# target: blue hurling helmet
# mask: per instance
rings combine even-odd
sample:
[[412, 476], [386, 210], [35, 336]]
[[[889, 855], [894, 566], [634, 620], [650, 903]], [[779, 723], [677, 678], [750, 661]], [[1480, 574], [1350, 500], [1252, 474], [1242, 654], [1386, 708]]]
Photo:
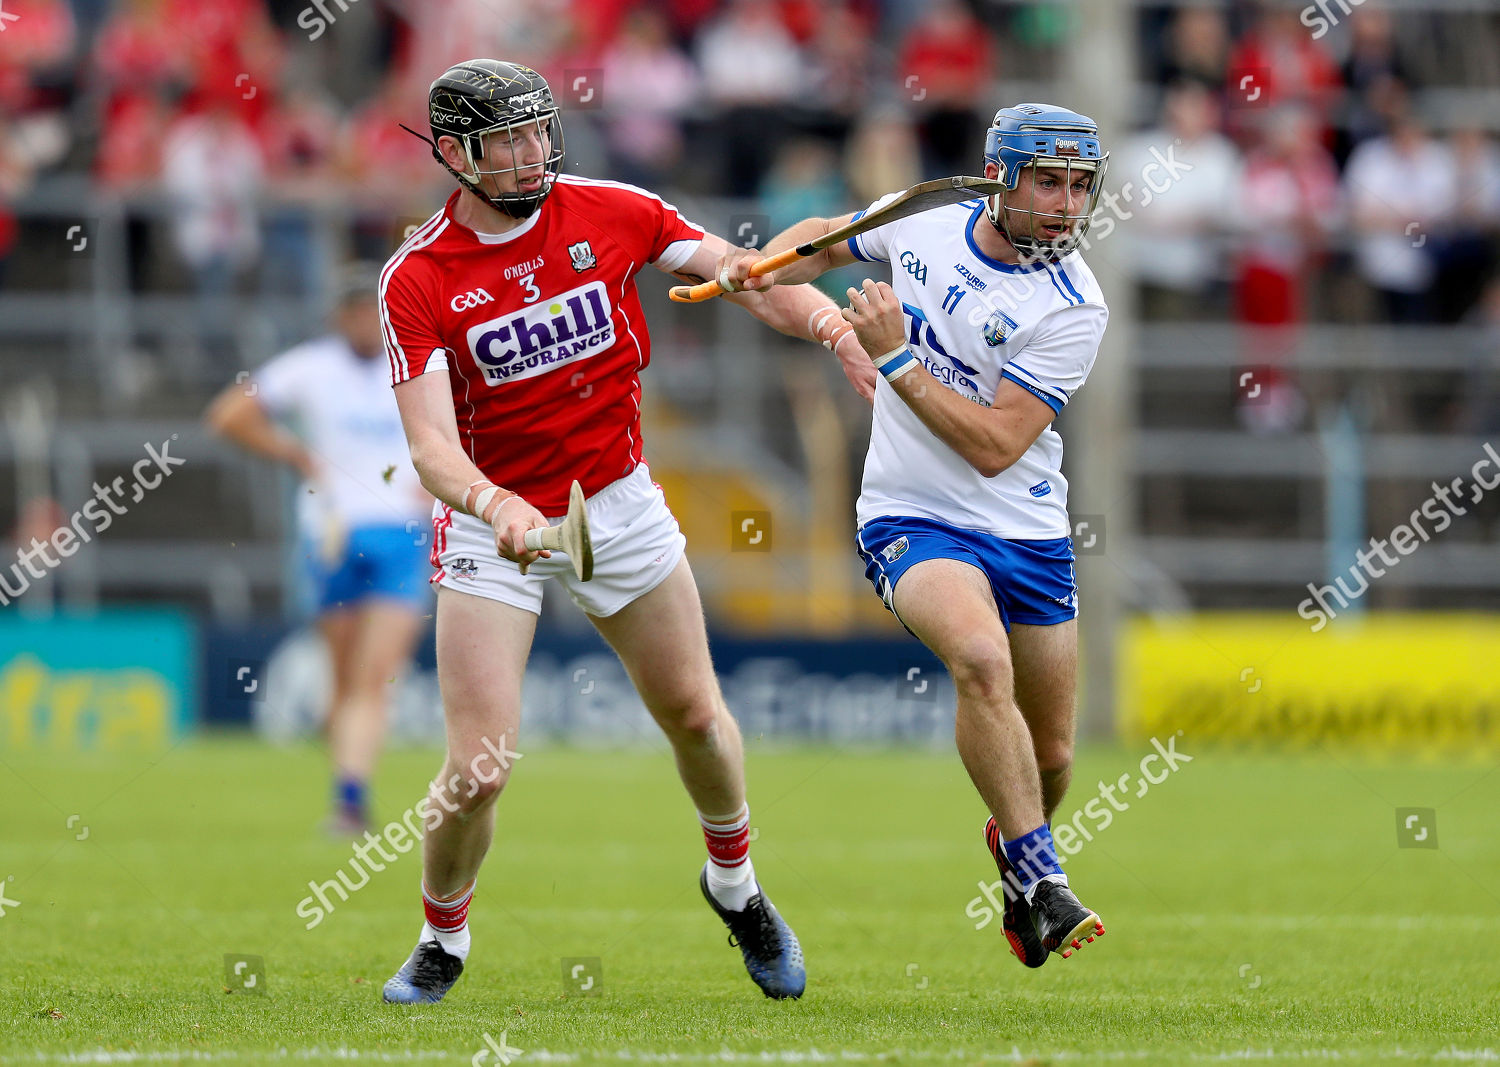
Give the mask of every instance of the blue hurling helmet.
[[[1022, 171], [1031, 165], [1065, 170], [1064, 188], [1070, 188], [1076, 171], [1089, 174], [1089, 196], [1082, 214], [1057, 215], [1034, 211], [1035, 189], [1031, 208], [1013, 204], [1003, 208], [1001, 195], [989, 196], [986, 210], [992, 222], [1022, 255], [1050, 258], [1072, 252], [1086, 232], [1101, 192], [1109, 155], [1101, 149], [1096, 122], [1082, 114], [1050, 104], [1024, 103], [998, 110], [986, 134], [985, 160], [999, 165], [998, 178], [1011, 190], [1016, 190]], [[1031, 217], [1051, 218], [1068, 229], [1051, 241], [1038, 239], [1029, 232]], [[1006, 213], [1027, 216], [1026, 232], [1013, 232]]]

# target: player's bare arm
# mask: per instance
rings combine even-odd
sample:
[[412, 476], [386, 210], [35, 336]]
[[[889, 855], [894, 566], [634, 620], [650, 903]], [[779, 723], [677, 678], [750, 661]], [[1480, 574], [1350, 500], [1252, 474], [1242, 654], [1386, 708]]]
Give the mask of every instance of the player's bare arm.
[[317, 476], [316, 463], [306, 446], [295, 436], [277, 424], [255, 398], [247, 393], [241, 384], [227, 386], [211, 403], [204, 414], [204, 421], [212, 431], [251, 452], [293, 468], [305, 479], [312, 480]]
[[[907, 370], [889, 382], [897, 393], [924, 424], [984, 477], [994, 477], [1014, 464], [1032, 445], [1056, 415], [1048, 405], [1010, 381], [1002, 379], [991, 407], [986, 408], [942, 385], [915, 359]], [[888, 283], [865, 279], [862, 289], [848, 289], [850, 306], [841, 313], [852, 325], [862, 345], [876, 361], [913, 359], [907, 351], [906, 323], [901, 303]]]
[[[813, 341], [831, 349], [839, 360], [841, 368], [858, 393], [867, 400], [873, 399], [876, 371], [853, 333], [840, 318], [837, 305], [818, 289], [788, 279], [782, 270], [771, 283], [766, 277], [751, 280], [759, 284], [738, 287], [747, 291], [726, 291], [725, 298], [737, 304], [771, 327], [787, 335]], [[722, 237], [709, 232], [691, 257], [673, 275], [694, 285], [722, 275], [732, 263], [742, 278], [748, 277], [749, 266], [764, 255], [732, 245]]]
[[765, 291], [776, 285], [795, 285], [811, 281], [828, 271], [856, 261], [845, 243], [841, 242], [816, 252], [774, 272], [752, 278], [748, 271], [755, 262], [812, 241], [848, 224], [854, 219], [854, 212], [843, 216], [832, 218], [811, 217], [795, 224], [773, 238], [761, 252], [746, 253], [741, 249], [730, 246], [728, 255], [717, 266], [712, 277], [721, 281], [730, 281], [729, 290]]
[[448, 379], [440, 374], [423, 374], [393, 387], [414, 466], [426, 490], [451, 507], [483, 519], [494, 528], [498, 554], [527, 568], [539, 558], [550, 558], [550, 551], [528, 551], [523, 543], [526, 530], [548, 527], [547, 518], [518, 495], [490, 482], [461, 447]]

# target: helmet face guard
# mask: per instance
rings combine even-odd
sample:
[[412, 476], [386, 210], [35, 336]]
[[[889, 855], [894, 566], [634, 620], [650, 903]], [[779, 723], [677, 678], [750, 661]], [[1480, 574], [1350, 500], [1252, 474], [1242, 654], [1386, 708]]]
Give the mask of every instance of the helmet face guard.
[[[514, 218], [526, 218], [535, 212], [550, 193], [564, 162], [565, 150], [560, 111], [544, 78], [528, 67], [491, 60], [473, 60], [453, 67], [433, 83], [428, 96], [434, 155], [466, 189], [500, 211]], [[443, 158], [435, 142], [445, 135], [455, 138], [463, 150], [465, 165], [460, 171]], [[481, 187], [486, 176], [495, 177], [498, 191], [490, 194]], [[530, 192], [521, 191], [522, 180], [540, 178], [540, 185]]]
[[[562, 166], [565, 152], [559, 109], [555, 106], [515, 123], [496, 126], [458, 138], [468, 166], [462, 171], [450, 169], [464, 186], [503, 212], [517, 218], [525, 218], [533, 214], [549, 194]], [[481, 187], [484, 176], [509, 176], [511, 181], [496, 180], [497, 187], [511, 186], [517, 191], [485, 193]], [[538, 177], [542, 184], [532, 192], [520, 192], [522, 178]], [[527, 147], [534, 142], [542, 147], [541, 158], [527, 162]]]
[[[1100, 196], [1109, 154], [1101, 150], [1095, 122], [1080, 114], [1050, 105], [1024, 104], [999, 110], [987, 134], [985, 159], [998, 166], [998, 177], [1013, 193], [1018, 187], [1022, 172], [1030, 167], [1033, 179], [1029, 204], [1007, 203], [1002, 193], [987, 198], [986, 209], [991, 222], [1025, 258], [1054, 259], [1074, 251], [1086, 233]], [[1074, 181], [1086, 175], [1088, 194], [1082, 211], [1075, 213], [1037, 210], [1036, 185], [1044, 173], [1058, 179], [1066, 192], [1064, 206], [1069, 202]], [[1064, 231], [1052, 240], [1040, 239], [1032, 233], [1038, 221], [1062, 225]]]

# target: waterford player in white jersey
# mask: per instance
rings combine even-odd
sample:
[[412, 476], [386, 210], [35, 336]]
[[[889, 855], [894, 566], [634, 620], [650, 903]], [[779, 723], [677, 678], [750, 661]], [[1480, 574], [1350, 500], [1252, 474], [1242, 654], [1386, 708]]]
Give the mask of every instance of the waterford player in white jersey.
[[[1107, 159], [1092, 119], [1053, 105], [1023, 104], [998, 111], [986, 136], [985, 175], [1008, 186], [1004, 194], [925, 212], [882, 226], [757, 280], [747, 275], [756, 256], [732, 255], [722, 264], [721, 283], [734, 290], [799, 283], [855, 261], [889, 263], [892, 282], [865, 280], [843, 312], [885, 380], [877, 383], [872, 434], [857, 511], [859, 548], [868, 575], [889, 610], [944, 661], [958, 689], [956, 742], [964, 765], [991, 814], [984, 835], [1006, 881], [1005, 931], [1013, 951], [1027, 966], [1040, 966], [1052, 950], [1065, 956], [1105, 931], [1097, 916], [1073, 896], [1056, 854], [1048, 825], [1070, 779], [1075, 726], [1077, 600], [1060, 437], [1049, 424], [1087, 380], [1109, 315], [1096, 280], [1076, 248], [1099, 196]], [[846, 225], [863, 212], [839, 218], [803, 220], [767, 244], [768, 257]]]
[[246, 450], [291, 467], [305, 479], [307, 491], [297, 494], [304, 574], [328, 650], [332, 679], [326, 730], [334, 769], [334, 812], [327, 826], [336, 835], [359, 837], [371, 826], [368, 789], [385, 738], [392, 677], [407, 667], [434, 608], [428, 578], [432, 571], [417, 533], [426, 529], [432, 504], [409, 461], [399, 410], [391, 398], [380, 330], [377, 267], [353, 265], [341, 280], [334, 332], [290, 349], [255, 370], [249, 381], [227, 385], [209, 408], [206, 419], [213, 430]]

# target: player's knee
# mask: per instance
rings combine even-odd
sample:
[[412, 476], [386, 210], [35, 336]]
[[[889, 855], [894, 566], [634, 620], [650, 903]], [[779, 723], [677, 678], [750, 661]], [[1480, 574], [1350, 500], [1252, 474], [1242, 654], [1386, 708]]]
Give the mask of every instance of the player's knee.
[[1039, 772], [1044, 776], [1057, 777], [1064, 777], [1071, 773], [1073, 759], [1073, 744], [1065, 738], [1036, 743], [1036, 754]]
[[451, 759], [443, 777], [434, 783], [433, 799], [447, 811], [464, 815], [469, 815], [481, 810], [498, 796], [508, 783], [511, 767], [497, 764], [490, 753], [482, 751], [471, 758], [461, 760]]
[[656, 720], [668, 737], [694, 743], [703, 743], [711, 740], [716, 736], [719, 726], [719, 711], [722, 703], [715, 692], [704, 692], [657, 704], [653, 709]]
[[1012, 695], [1013, 689], [1012, 669], [1008, 647], [989, 638], [972, 638], [951, 651], [944, 660], [957, 689], [961, 695], [984, 698]]

